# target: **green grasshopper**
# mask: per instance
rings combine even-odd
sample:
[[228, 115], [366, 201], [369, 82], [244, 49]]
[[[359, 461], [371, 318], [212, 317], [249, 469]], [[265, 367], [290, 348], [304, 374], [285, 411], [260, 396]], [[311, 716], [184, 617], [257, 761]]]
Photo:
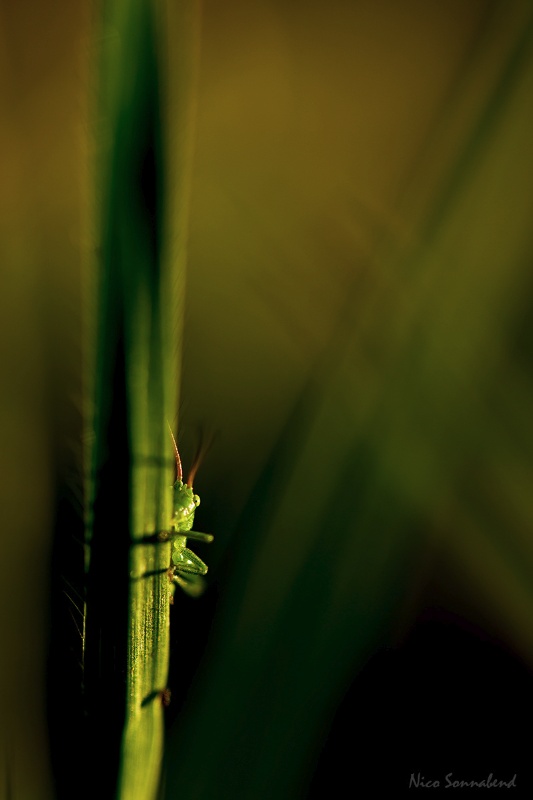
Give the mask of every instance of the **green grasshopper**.
[[181, 460], [174, 436], [170, 428], [171, 435], [174, 446], [176, 462], [176, 480], [173, 487], [173, 514], [170, 533], [170, 537], [173, 541], [172, 564], [169, 573], [170, 579], [190, 595], [197, 596], [203, 591], [204, 585], [202, 578], [208, 571], [208, 567], [199, 557], [186, 547], [187, 538], [203, 542], [212, 542], [214, 537], [210, 534], [201, 533], [192, 530], [195, 512], [200, 503], [200, 497], [193, 492], [193, 482], [199, 463], [199, 456], [194, 462], [186, 482], [183, 482], [183, 473]]

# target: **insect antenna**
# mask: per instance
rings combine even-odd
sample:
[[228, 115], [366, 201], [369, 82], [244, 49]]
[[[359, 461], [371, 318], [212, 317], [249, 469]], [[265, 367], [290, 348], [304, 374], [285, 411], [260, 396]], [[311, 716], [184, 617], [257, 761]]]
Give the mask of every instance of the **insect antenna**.
[[169, 428], [173, 443], [175, 452], [176, 464], [176, 474], [177, 472], [176, 481], [178, 482], [182, 482], [183, 474], [181, 460], [175, 438], [169, 423], [167, 422]]
[[206, 438], [202, 432], [200, 432], [200, 442], [185, 484], [192, 489], [195, 476], [198, 469], [203, 460], [212, 446], [216, 435], [212, 434]]

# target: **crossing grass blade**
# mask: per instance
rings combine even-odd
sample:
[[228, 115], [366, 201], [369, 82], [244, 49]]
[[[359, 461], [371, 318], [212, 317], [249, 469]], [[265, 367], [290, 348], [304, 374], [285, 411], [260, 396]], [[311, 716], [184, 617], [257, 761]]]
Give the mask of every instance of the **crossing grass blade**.
[[[347, 314], [291, 413], [238, 524], [223, 583], [222, 603], [200, 681], [194, 687], [181, 732], [169, 743], [168, 790], [187, 798], [237, 797], [243, 799], [341, 796], [346, 784], [331, 770], [318, 794], [306, 794], [334, 708], [370, 653], [390, 642], [420, 561], [437, 548], [453, 556], [454, 568], [467, 576], [469, 600], [489, 609], [495, 628], [531, 661], [533, 652], [531, 631], [533, 558], [527, 533], [532, 527], [531, 478], [531, 293], [519, 302], [524, 286], [529, 287], [531, 190], [522, 177], [532, 164], [528, 136], [531, 108], [533, 22], [531, 12], [474, 124], [465, 130], [462, 143], [427, 211], [416, 242], [405, 250], [390, 245], [372, 267], [372, 272], [347, 301]], [[365, 761], [365, 721], [356, 708], [345, 729], [344, 776], [356, 796], [374, 796], [378, 785], [394, 785], [390, 796], [401, 794], [409, 768], [409, 715], [397, 722], [398, 739], [386, 747], [388, 730], [395, 723], [378, 697], [387, 687], [376, 687], [376, 738], [370, 766]], [[455, 737], [457, 719], [467, 719], [466, 709], [458, 705], [447, 729], [441, 716], [421, 731], [432, 751], [442, 728]], [[433, 697], [419, 695], [417, 701], [430, 706], [442, 690], [437, 684]], [[516, 325], [522, 317], [521, 350], [517, 359]], [[451, 748], [435, 754], [446, 765]], [[469, 742], [468, 759], [477, 743]]]

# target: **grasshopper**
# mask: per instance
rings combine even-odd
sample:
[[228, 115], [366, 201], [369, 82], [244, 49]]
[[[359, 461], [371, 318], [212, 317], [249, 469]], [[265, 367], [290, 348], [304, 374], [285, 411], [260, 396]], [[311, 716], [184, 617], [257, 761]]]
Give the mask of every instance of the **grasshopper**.
[[169, 576], [172, 582], [178, 585], [189, 594], [195, 596], [201, 593], [204, 587], [202, 578], [208, 571], [207, 565], [194, 553], [186, 547], [187, 539], [191, 539], [207, 543], [213, 541], [213, 535], [197, 532], [192, 530], [195, 512], [200, 503], [200, 497], [193, 492], [193, 482], [199, 462], [199, 457], [195, 460], [186, 482], [183, 482], [183, 470], [177, 444], [171, 429], [170, 431], [174, 447], [176, 463], [176, 480], [173, 486], [173, 514], [169, 537], [173, 541], [172, 558], [172, 565], [169, 571]]

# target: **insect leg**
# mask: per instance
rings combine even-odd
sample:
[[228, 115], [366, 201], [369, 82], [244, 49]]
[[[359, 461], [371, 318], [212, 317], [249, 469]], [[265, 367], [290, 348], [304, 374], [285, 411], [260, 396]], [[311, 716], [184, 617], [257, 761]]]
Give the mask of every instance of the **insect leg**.
[[203, 542], [208, 543], [212, 542], [214, 540], [214, 536], [210, 534], [202, 533], [190, 530], [186, 532], [186, 537], [191, 539]]

